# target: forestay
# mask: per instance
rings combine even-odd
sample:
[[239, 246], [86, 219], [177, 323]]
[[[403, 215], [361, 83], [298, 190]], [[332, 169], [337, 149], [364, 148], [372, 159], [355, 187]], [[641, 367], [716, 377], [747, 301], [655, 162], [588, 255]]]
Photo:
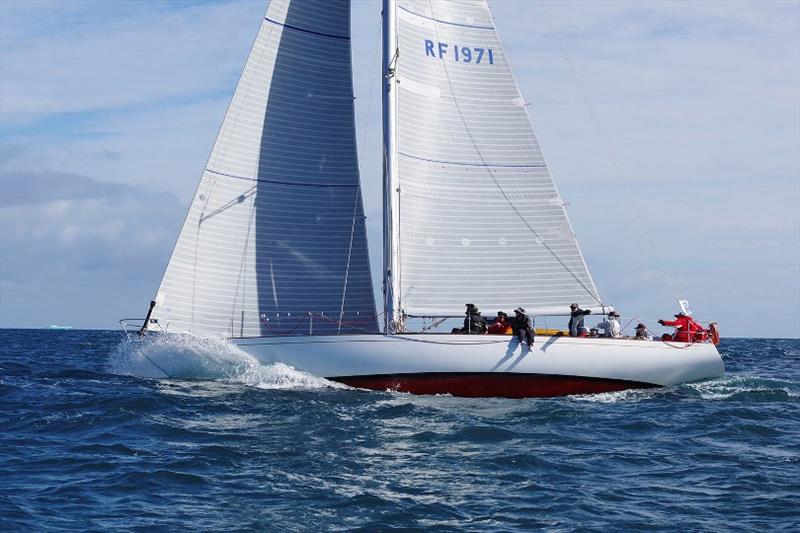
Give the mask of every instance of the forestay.
[[396, 307], [409, 316], [442, 316], [463, 314], [464, 302], [472, 302], [487, 310], [508, 309], [520, 305], [539, 313], [567, 312], [570, 302], [592, 307], [602, 303], [582, 256], [558, 192], [550, 176], [526, 110], [526, 104], [517, 87], [485, 1], [430, 0], [399, 0], [388, 4], [394, 11], [397, 50], [388, 50], [395, 71], [388, 91], [397, 90], [392, 134], [396, 136], [392, 194], [397, 194], [390, 223], [400, 227], [393, 244], [396, 264], [390, 286], [397, 296]]
[[349, 0], [273, 0], [270, 4], [215, 143], [159, 289], [153, 317], [171, 331], [240, 337], [280, 334], [371, 332], [377, 331], [358, 172], [353, 105]]

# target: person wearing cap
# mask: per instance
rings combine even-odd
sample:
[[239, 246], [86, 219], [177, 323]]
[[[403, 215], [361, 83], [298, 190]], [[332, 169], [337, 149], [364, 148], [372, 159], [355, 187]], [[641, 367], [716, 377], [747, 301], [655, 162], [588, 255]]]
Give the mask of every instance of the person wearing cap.
[[598, 328], [604, 329], [604, 337], [619, 338], [621, 335], [621, 327], [619, 321], [619, 314], [614, 311], [610, 311], [606, 319], [598, 324]]
[[635, 335], [634, 340], [652, 340], [652, 336], [650, 334], [648, 328], [642, 323], [638, 323], [635, 330]]
[[516, 338], [523, 347], [527, 346], [529, 351], [534, 342], [533, 321], [527, 314], [524, 308], [518, 307], [515, 311], [515, 316], [513, 320], [513, 333]]
[[672, 321], [659, 320], [658, 323], [664, 326], [677, 328], [674, 334], [664, 334], [661, 340], [690, 343], [703, 340], [705, 332], [704, 328], [696, 322], [687, 314], [681, 312], [673, 316], [677, 319]]
[[584, 316], [591, 314], [591, 310], [584, 310], [580, 309], [577, 303], [573, 303], [570, 307], [569, 335], [572, 337], [585, 336]]
[[513, 330], [511, 323], [507, 314], [502, 311], [498, 311], [496, 320], [492, 324], [488, 326], [488, 334], [511, 334]]
[[484, 334], [487, 330], [487, 325], [478, 308], [473, 303], [468, 303], [466, 306], [464, 325], [462, 329], [454, 329], [452, 333], [473, 334]]

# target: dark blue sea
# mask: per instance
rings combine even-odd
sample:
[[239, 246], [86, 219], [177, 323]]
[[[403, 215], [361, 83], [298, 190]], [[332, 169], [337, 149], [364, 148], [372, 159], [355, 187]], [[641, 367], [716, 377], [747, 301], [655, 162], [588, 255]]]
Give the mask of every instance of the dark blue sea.
[[[635, 530], [735, 531], [800, 530], [800, 340], [729, 339], [720, 346], [728, 371], [723, 379], [668, 388], [552, 399], [470, 399], [362, 391], [346, 388], [280, 365], [261, 366], [237, 350], [209, 341], [154, 342], [136, 349], [123, 345], [117, 332], [88, 331], [0, 330], [0, 530], [19, 531], [317, 531], [463, 531], [606, 531]], [[162, 379], [158, 366], [180, 364], [185, 380]]]

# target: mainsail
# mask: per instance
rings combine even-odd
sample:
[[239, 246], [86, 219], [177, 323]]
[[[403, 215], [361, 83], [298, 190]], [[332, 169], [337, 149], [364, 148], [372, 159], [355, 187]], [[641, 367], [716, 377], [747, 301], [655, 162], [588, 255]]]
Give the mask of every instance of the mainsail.
[[234, 337], [280, 334], [377, 332], [358, 169], [353, 106], [349, 0], [272, 0], [244, 69], [158, 291], [152, 317], [169, 330]]
[[462, 314], [467, 301], [492, 311], [522, 306], [536, 313], [565, 313], [571, 301], [589, 307], [602, 305], [566, 214], [564, 205], [546, 166], [522, 98], [497, 35], [486, 0], [387, 0], [384, 5], [384, 51], [387, 80], [384, 99], [386, 152], [385, 202], [389, 217], [385, 233], [387, 244], [386, 288], [388, 296], [387, 311], [396, 320], [406, 316], [452, 316]]

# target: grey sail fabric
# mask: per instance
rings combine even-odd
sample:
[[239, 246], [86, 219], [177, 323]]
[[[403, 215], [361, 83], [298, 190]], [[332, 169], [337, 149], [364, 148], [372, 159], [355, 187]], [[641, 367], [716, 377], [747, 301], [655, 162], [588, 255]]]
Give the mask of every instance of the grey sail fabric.
[[399, 268], [392, 287], [399, 294], [401, 311], [410, 316], [450, 316], [463, 314], [465, 301], [487, 310], [510, 309], [520, 305], [536, 313], [565, 313], [571, 301], [589, 307], [602, 305], [577, 243], [558, 192], [550, 176], [523, 101], [497, 35], [486, 1], [444, 0], [396, 0], [397, 59], [395, 65], [397, 93], [397, 163], [395, 183], [399, 189], [399, 207], [391, 223], [399, 225], [399, 242], [395, 244]]
[[283, 334], [329, 334], [377, 331], [356, 150], [352, 83], [349, 0], [273, 0], [270, 4], [215, 143], [160, 286], [153, 315], [162, 328], [199, 334], [244, 337]]

